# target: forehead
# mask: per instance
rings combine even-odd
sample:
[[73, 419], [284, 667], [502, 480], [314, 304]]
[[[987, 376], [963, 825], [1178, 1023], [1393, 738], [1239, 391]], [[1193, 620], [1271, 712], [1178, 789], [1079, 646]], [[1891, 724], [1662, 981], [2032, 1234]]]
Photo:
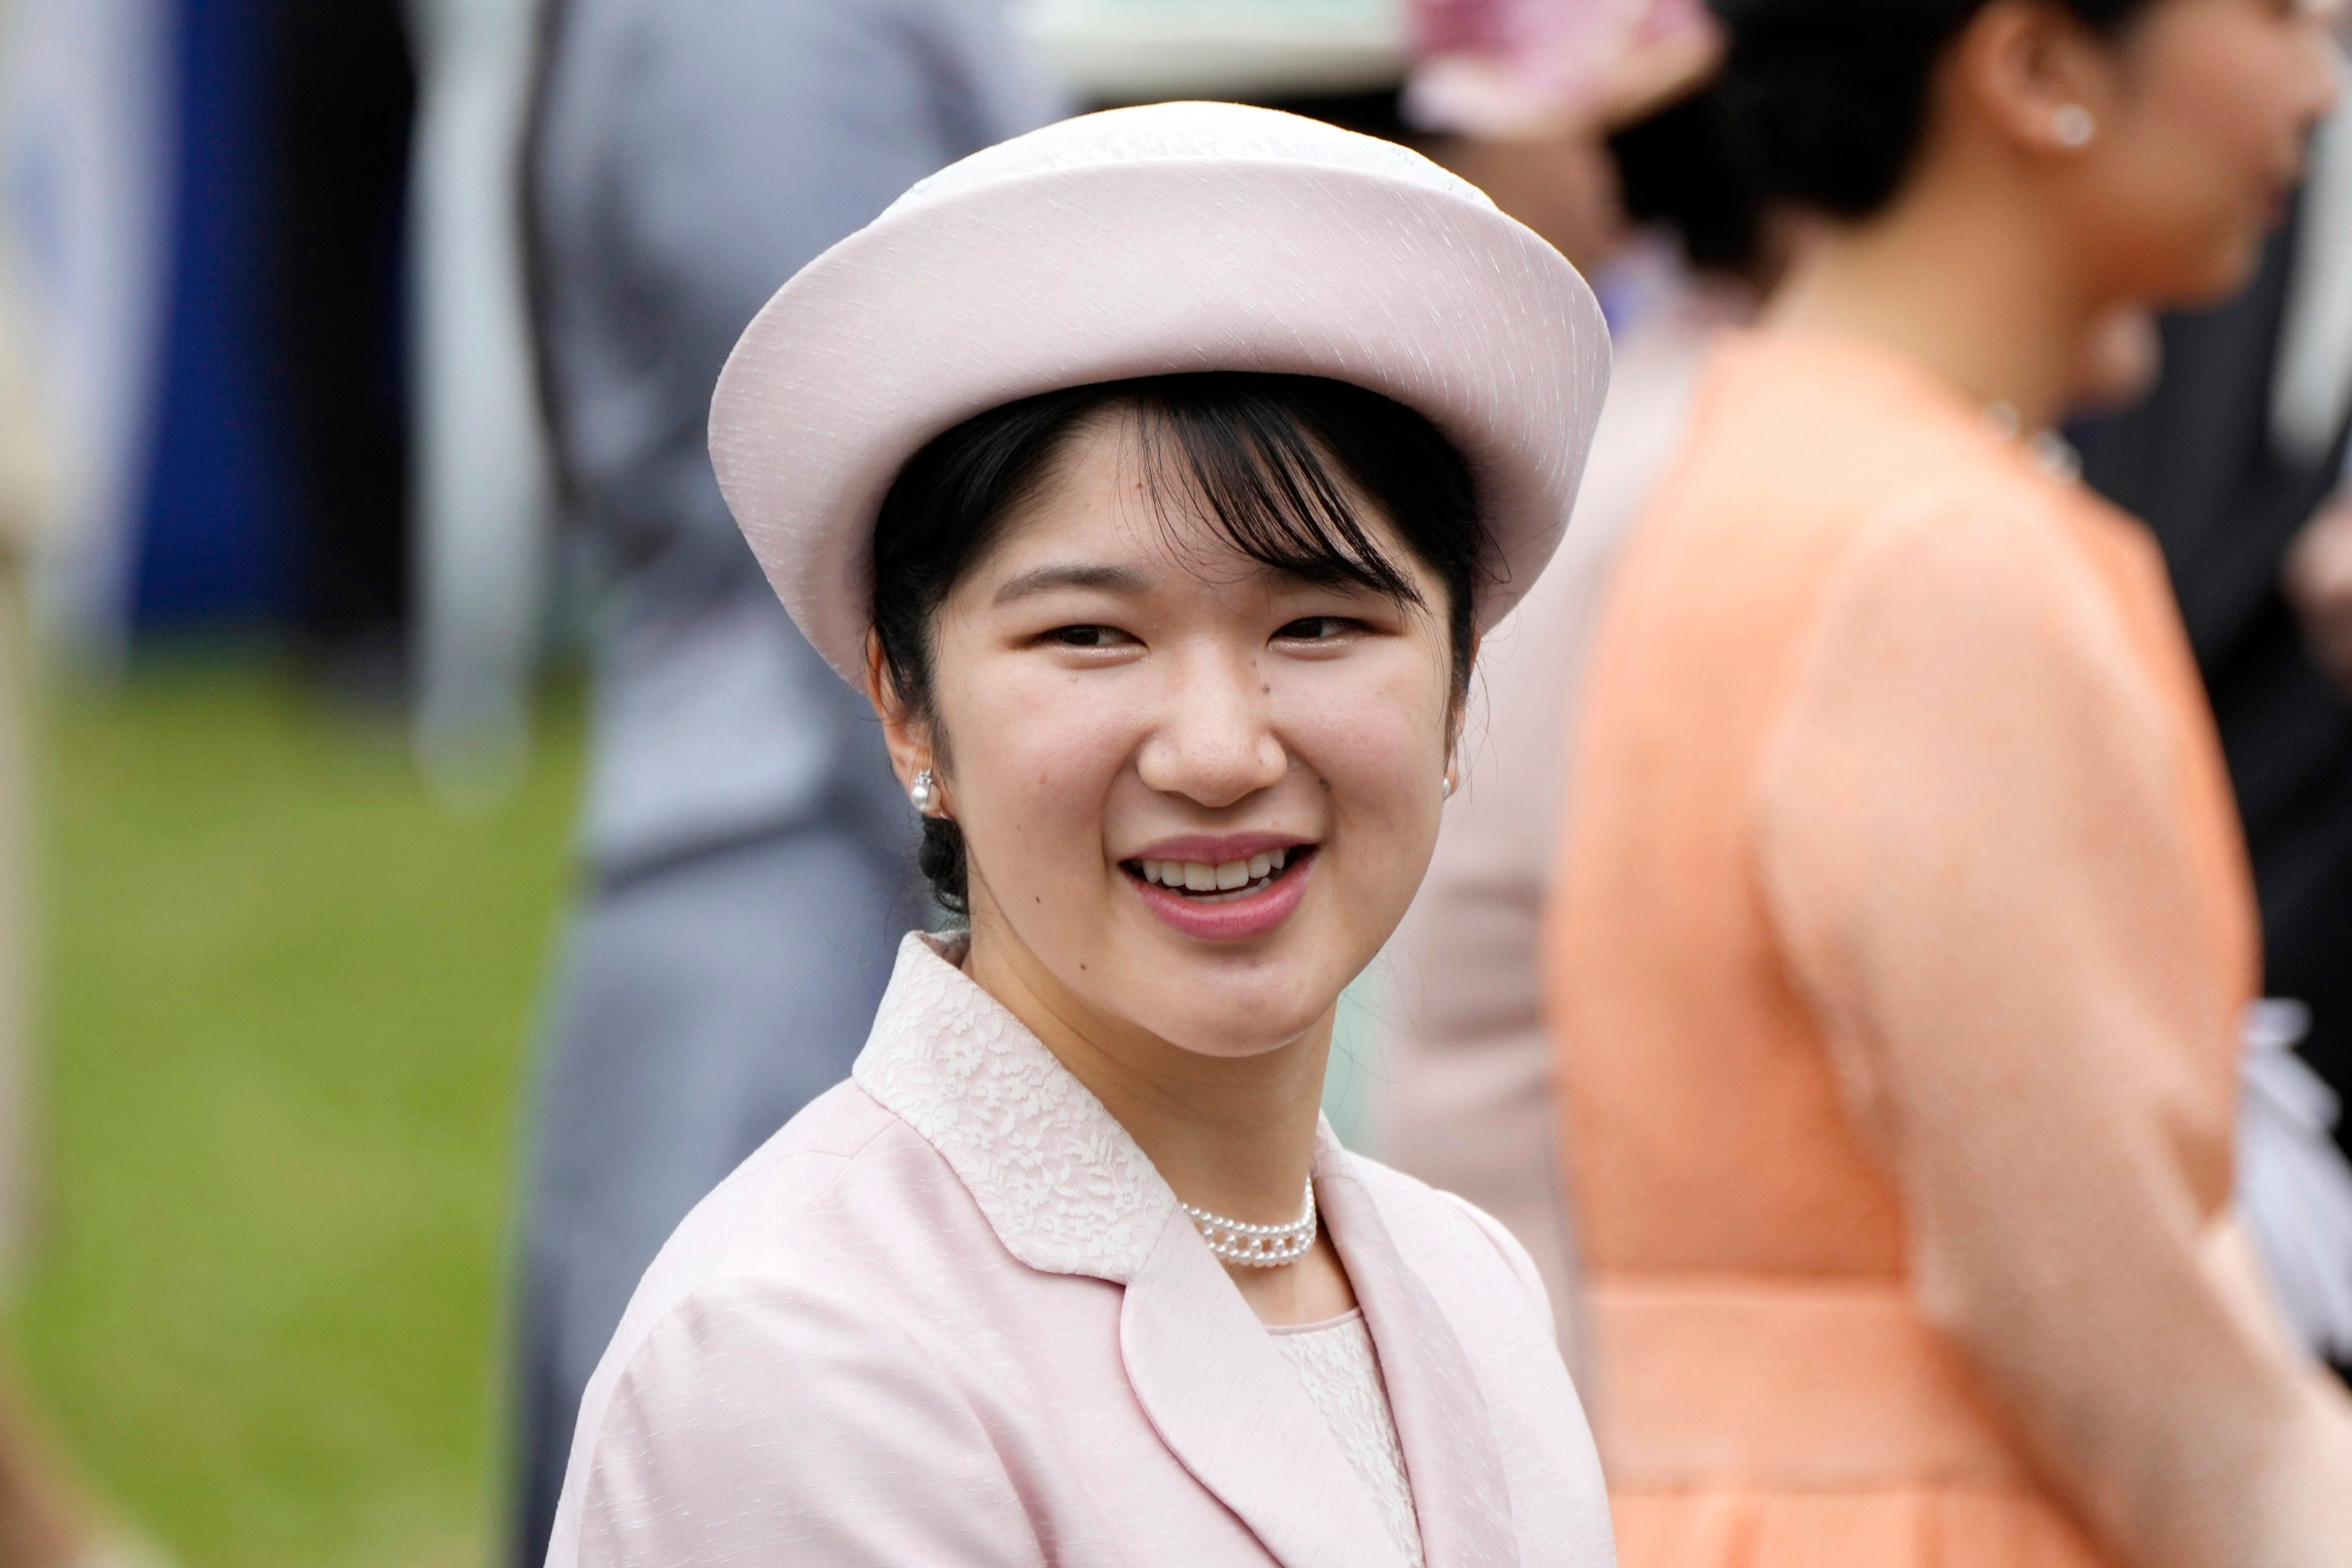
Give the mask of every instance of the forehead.
[[1011, 509], [990, 556], [999, 559], [1081, 549], [1093, 555], [1171, 563], [1180, 557], [1239, 556], [1201, 507], [1181, 463], [1163, 451], [1131, 409], [1107, 409], [1087, 415], [1066, 434], [1029, 494]]

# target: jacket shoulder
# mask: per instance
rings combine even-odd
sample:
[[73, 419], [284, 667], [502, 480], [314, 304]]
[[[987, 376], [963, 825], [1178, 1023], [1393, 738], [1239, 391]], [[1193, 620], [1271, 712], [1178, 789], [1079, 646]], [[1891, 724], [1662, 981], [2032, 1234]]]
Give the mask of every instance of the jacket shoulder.
[[1346, 1170], [1367, 1189], [1405, 1256], [1450, 1276], [1481, 1281], [1481, 1290], [1504, 1281], [1515, 1284], [1549, 1331], [1552, 1306], [1531, 1256], [1501, 1223], [1469, 1201], [1359, 1154], [1345, 1154]]
[[[931, 1352], [835, 1255], [827, 1267], [706, 1275], [616, 1343], [585, 1399], [557, 1519], [550, 1564], [657, 1565], [772, 1560], [781, 1541], [793, 1542], [795, 1560], [846, 1563], [955, 1562], [979, 1568], [1030, 1568], [1041, 1560], [1019, 1492], [982, 1416]], [[910, 1506], [918, 1487], [960, 1499], [956, 1510]]]
[[852, 1082], [844, 1082], [808, 1104], [690, 1211], [648, 1269], [614, 1344], [619, 1349], [633, 1322], [658, 1317], [705, 1282], [729, 1278], [769, 1277], [785, 1281], [803, 1275], [839, 1240], [860, 1228], [887, 1225], [914, 1190], [951, 1176], [936, 1152], [901, 1119]]
[[[787, 1521], [798, 1528], [835, 1517], [824, 1489], [915, 1468], [961, 1478], [980, 1494], [1008, 1491], [980, 1423], [932, 1358], [940, 1350], [910, 1281], [945, 1259], [960, 1281], [982, 1280], [992, 1260], [1017, 1268], [988, 1238], [984, 1219], [942, 1225], [942, 1197], [955, 1179], [935, 1149], [853, 1081], [814, 1100], [691, 1211], [649, 1268], [584, 1394], [556, 1533], [583, 1562], [670, 1563], [692, 1557], [679, 1544], [720, 1526], [752, 1542]], [[977, 1560], [943, 1548], [883, 1555], [895, 1560]], [[808, 1487], [780, 1485], [779, 1445], [801, 1455], [789, 1469]], [[997, 1536], [1018, 1541], [1017, 1518], [989, 1521]], [[847, 1552], [836, 1560], [880, 1560]]]

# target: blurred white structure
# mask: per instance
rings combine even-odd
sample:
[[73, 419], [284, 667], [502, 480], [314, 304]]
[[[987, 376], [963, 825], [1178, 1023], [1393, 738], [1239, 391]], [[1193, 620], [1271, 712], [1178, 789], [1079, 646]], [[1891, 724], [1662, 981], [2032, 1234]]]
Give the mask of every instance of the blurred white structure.
[[1405, 56], [1404, 0], [1020, 0], [1013, 21], [1076, 99], [1102, 105], [1192, 98], [1253, 99], [1367, 91], [1395, 86], [1402, 76]]
[[2273, 438], [2282, 455], [2308, 465], [2324, 459], [2352, 401], [2352, 99], [2340, 105], [2315, 140], [2296, 257], [2295, 278], [2275, 374], [2273, 401]]
[[541, 643], [552, 486], [533, 381], [521, 233], [521, 146], [531, 79], [538, 0], [408, 0], [420, 78], [412, 202], [413, 393], [415, 456], [415, 755], [427, 783], [443, 800], [465, 808], [492, 803], [512, 789], [528, 757], [530, 691]]
[[2283, 1313], [2301, 1342], [2315, 1357], [2352, 1362], [2352, 1170], [2332, 1138], [2343, 1110], [2337, 1095], [2293, 1051], [2310, 1029], [2310, 1011], [2299, 1001], [2267, 999], [2252, 1005], [2243, 1024], [2245, 1090], [2239, 1111], [2237, 1198]]
[[8, 325], [20, 340], [52, 484], [35, 547], [32, 591], [36, 625], [47, 648], [86, 668], [117, 669], [127, 646], [136, 521], [150, 453], [168, 284], [174, 160], [174, 8], [165, 0], [12, 0], [0, 55], [0, 209], [5, 209], [6, 287], [20, 318]]

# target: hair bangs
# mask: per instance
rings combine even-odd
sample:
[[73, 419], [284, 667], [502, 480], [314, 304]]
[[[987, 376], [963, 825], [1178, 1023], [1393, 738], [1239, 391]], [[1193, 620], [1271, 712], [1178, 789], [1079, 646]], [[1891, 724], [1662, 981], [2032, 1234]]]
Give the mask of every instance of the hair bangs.
[[1202, 517], [1236, 552], [1269, 569], [1317, 585], [1353, 585], [1402, 606], [1426, 610], [1425, 597], [1366, 528], [1360, 499], [1351, 499], [1305, 410], [1293, 399], [1171, 378], [1137, 391], [1124, 401], [1135, 414], [1143, 448], [1147, 490], [1164, 520], [1188, 513]]

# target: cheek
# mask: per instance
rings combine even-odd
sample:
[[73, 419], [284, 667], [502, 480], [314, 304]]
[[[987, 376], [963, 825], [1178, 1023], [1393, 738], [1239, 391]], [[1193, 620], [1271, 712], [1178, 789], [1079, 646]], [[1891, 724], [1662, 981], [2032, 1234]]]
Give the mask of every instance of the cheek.
[[1399, 648], [1389, 657], [1348, 671], [1347, 678], [1303, 684], [1284, 723], [1304, 763], [1329, 782], [1342, 814], [1412, 819], [1433, 814], [1442, 800], [1448, 707], [1447, 692], [1427, 657]]
[[2168, 194], [2179, 221], [2242, 225], [2264, 208], [2291, 166], [2305, 126], [2294, 87], [2297, 75], [2293, 50], [2264, 35], [2232, 29], [2212, 29], [2192, 47], [2177, 48], [2150, 82], [2139, 118], [2149, 148], [2141, 168], [2143, 187], [2158, 201]]
[[[1087, 685], [1101, 679], [1047, 669], [1032, 661], [968, 664], [963, 677], [941, 687], [940, 708], [953, 761], [950, 785], [973, 856], [988, 867], [992, 884], [1023, 879], [1074, 859], [1098, 861], [1103, 802], [1135, 744], [1116, 704]], [[957, 746], [960, 735], [976, 737], [970, 745]]]
[[2275, 140], [2237, 105], [2224, 103], [2207, 115], [2170, 117], [2147, 124], [2137, 138], [2128, 177], [2116, 183], [2109, 205], [2116, 252], [2135, 289], [2165, 303], [2193, 303], [2240, 287], [2269, 225], [2276, 167]]

